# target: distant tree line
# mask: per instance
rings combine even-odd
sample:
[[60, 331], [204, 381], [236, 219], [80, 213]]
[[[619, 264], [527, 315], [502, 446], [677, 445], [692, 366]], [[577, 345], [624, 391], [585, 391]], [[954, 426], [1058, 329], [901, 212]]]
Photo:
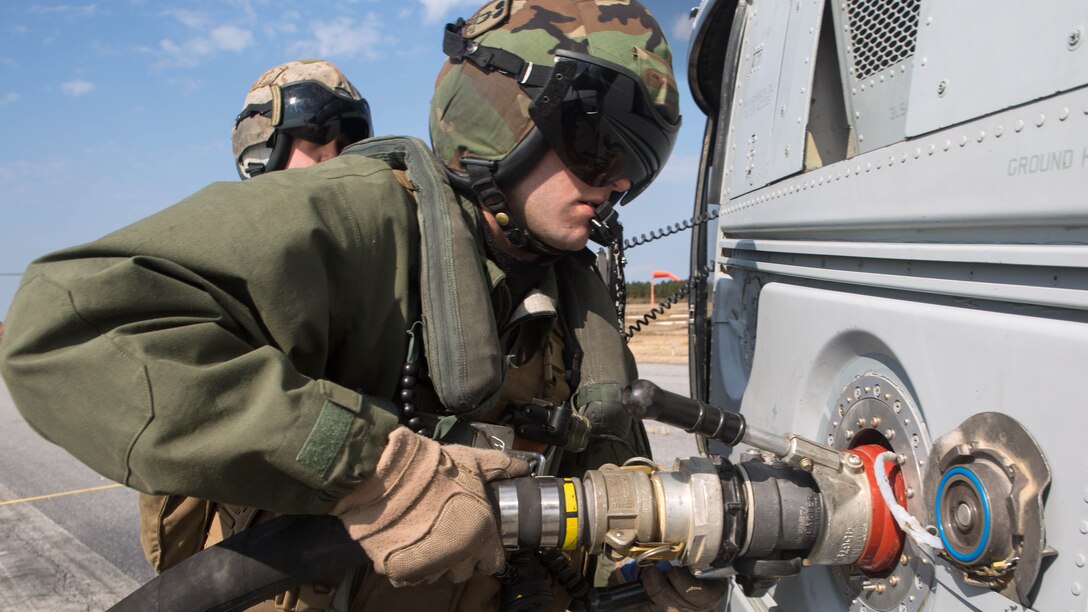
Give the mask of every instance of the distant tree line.
[[[626, 285], [626, 296], [628, 300], [639, 300], [648, 301], [650, 297], [650, 282], [641, 281], [639, 282], [628, 282]], [[654, 298], [656, 302], [660, 302], [672, 294], [685, 284], [687, 281], [673, 281], [672, 280], [655, 283], [654, 290]]]

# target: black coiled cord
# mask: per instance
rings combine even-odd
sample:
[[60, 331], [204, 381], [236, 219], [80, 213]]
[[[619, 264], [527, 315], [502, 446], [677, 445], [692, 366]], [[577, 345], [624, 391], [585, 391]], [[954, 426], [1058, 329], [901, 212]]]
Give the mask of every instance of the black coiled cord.
[[663, 314], [687, 295], [690, 291], [690, 284], [685, 284], [678, 289], [663, 302], [660, 303], [649, 311], [640, 316], [633, 324], [629, 325], [624, 335], [624, 339], [629, 339], [636, 333], [642, 330], [643, 326], [648, 326], [651, 321], [656, 320], [658, 316]]
[[[657, 229], [633, 239], [623, 239], [623, 226], [617, 223], [614, 234], [615, 238], [608, 246], [612, 263], [612, 276], [610, 285], [621, 328], [625, 321], [626, 299], [626, 284], [625, 275], [626, 257], [624, 251], [704, 224], [718, 218], [720, 208], [711, 212], [705, 212], [675, 224]], [[646, 313], [650, 318], [636, 324], [635, 332], [665, 311], [661, 310], [654, 314]], [[686, 295], [686, 291], [669, 303], [660, 305], [666, 310]], [[629, 329], [624, 338], [629, 338], [633, 332]]]
[[623, 249], [628, 249], [693, 228], [706, 223], [717, 218], [719, 214], [719, 209], [712, 212], [706, 212], [670, 226], [666, 226], [652, 231], [647, 234], [645, 233], [636, 238], [624, 240], [623, 245]]
[[633, 324], [629, 325], [624, 333], [624, 337], [627, 341], [635, 334], [669, 309], [687, 296], [695, 283], [703, 282], [710, 274], [710, 266], [704, 266], [699, 272], [690, 278], [684, 285], [679, 288], [664, 301], [660, 303], [638, 318]]

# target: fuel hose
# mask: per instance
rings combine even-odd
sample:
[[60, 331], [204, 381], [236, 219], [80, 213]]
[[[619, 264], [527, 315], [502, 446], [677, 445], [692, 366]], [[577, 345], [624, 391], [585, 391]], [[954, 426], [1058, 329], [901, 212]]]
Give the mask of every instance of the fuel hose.
[[[352, 540], [340, 520], [332, 516], [315, 515], [311, 516], [283, 516], [252, 527], [189, 558], [151, 580], [110, 608], [108, 612], [227, 612], [242, 610], [276, 595], [299, 583], [338, 573], [369, 563], [359, 544]], [[640, 582], [604, 588], [589, 588], [583, 599], [573, 601], [571, 609], [593, 611], [616, 610], [650, 602]]]
[[148, 582], [111, 608], [110, 612], [185, 611], [195, 610], [221, 612], [245, 609], [253, 604], [270, 598], [295, 584], [344, 571], [368, 562], [361, 548], [350, 536], [340, 520], [331, 516], [283, 516], [252, 527], [186, 560]]

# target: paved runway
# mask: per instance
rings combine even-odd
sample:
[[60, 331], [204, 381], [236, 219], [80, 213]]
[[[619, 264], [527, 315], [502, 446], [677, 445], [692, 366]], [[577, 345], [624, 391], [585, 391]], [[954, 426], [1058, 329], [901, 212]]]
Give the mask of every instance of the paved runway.
[[[104, 610], [153, 576], [144, 559], [138, 543], [137, 493], [105, 479], [35, 433], [18, 414], [4, 384], [0, 381], [0, 492], [0, 610], [7, 612], [38, 611], [67, 612]], [[670, 468], [674, 458], [697, 454], [694, 438], [681, 430], [656, 423], [647, 423], [655, 459]], [[641, 375], [672, 391], [687, 395], [686, 366], [641, 364]]]

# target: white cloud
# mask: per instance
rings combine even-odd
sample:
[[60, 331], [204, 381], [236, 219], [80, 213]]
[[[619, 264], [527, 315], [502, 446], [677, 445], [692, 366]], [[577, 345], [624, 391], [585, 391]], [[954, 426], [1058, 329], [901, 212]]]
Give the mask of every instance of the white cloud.
[[671, 30], [668, 34], [670, 45], [674, 46], [681, 41], [687, 41], [691, 35], [693, 23], [694, 23], [689, 14], [685, 13], [677, 16], [673, 22]]
[[185, 26], [192, 29], [203, 29], [209, 20], [209, 16], [204, 13], [196, 11], [181, 9], [166, 10], [166, 14], [172, 17]]
[[241, 20], [248, 23], [252, 23], [257, 21], [258, 17], [257, 11], [253, 8], [252, 3], [247, 0], [237, 1], [231, 2], [232, 12], [239, 15]]
[[292, 10], [284, 12], [280, 17], [278, 21], [271, 21], [263, 25], [263, 32], [275, 41], [278, 35], [283, 34], [295, 34], [298, 30], [298, 23], [301, 19], [301, 13]]
[[0, 96], [0, 106], [2, 106], [19, 101], [22, 98], [20, 94], [14, 92], [10, 92]]
[[54, 179], [58, 176], [63, 176], [71, 166], [70, 160], [64, 159], [54, 159], [42, 161], [35, 161], [17, 160], [0, 165], [0, 183], [17, 181], [22, 179], [45, 180]]
[[198, 79], [190, 77], [169, 78], [168, 82], [171, 86], [175, 87], [182, 95], [188, 95], [199, 91], [203, 85], [202, 81]]
[[216, 47], [221, 50], [237, 52], [245, 49], [252, 43], [253, 39], [252, 34], [247, 30], [231, 25], [227, 25], [217, 27], [211, 31], [210, 36]]
[[156, 67], [192, 67], [198, 65], [199, 61], [192, 54], [193, 49], [186, 50], [176, 43], [168, 39], [164, 39], [160, 41], [160, 50], [164, 58], [156, 63]]
[[108, 139], [101, 141], [96, 141], [89, 143], [91, 146], [84, 147], [81, 152], [83, 157], [88, 159], [99, 158], [112, 158], [116, 159], [120, 154], [131, 154], [120, 142], [114, 139]]
[[78, 97], [89, 93], [96, 88], [96, 84], [79, 78], [61, 84], [61, 88], [64, 94], [73, 97]]
[[249, 47], [253, 41], [253, 36], [250, 31], [233, 25], [216, 26], [205, 34], [197, 35], [178, 44], [170, 39], [164, 39], [160, 41], [159, 50], [162, 58], [155, 67], [193, 67], [198, 65], [204, 60], [222, 51], [239, 52]]
[[313, 21], [308, 28], [314, 38], [294, 43], [291, 47], [297, 55], [327, 58], [348, 57], [372, 60], [382, 57], [381, 49], [391, 39], [382, 34], [383, 25], [379, 17], [369, 13], [365, 18], [357, 22], [349, 17], [340, 17], [327, 21]]
[[90, 47], [96, 57], [103, 58], [111, 58], [126, 57], [135, 52], [142, 53], [146, 53], [148, 48], [124, 43], [115, 42], [110, 39], [96, 39], [91, 41]]
[[29, 10], [34, 13], [79, 17], [88, 17], [94, 14], [96, 10], [96, 4], [81, 5], [33, 6]]
[[[154, 68], [175, 67], [194, 67], [221, 52], [239, 52], [251, 46], [255, 40], [251, 30], [234, 24], [222, 24], [226, 20], [206, 11], [186, 9], [171, 9], [163, 13], [194, 32], [190, 37], [180, 41], [173, 38], [165, 38], [160, 41], [157, 53], [160, 57]], [[241, 19], [245, 21], [247, 15], [252, 16], [252, 11], [248, 4], [242, 4]], [[235, 14], [229, 21], [238, 21], [239, 15]]]
[[456, 8], [460, 9], [465, 7], [469, 7], [473, 10], [479, 7], [482, 3], [478, 0], [419, 0], [423, 8], [424, 14], [424, 23], [429, 24], [438, 22], [446, 18], [447, 14]]

